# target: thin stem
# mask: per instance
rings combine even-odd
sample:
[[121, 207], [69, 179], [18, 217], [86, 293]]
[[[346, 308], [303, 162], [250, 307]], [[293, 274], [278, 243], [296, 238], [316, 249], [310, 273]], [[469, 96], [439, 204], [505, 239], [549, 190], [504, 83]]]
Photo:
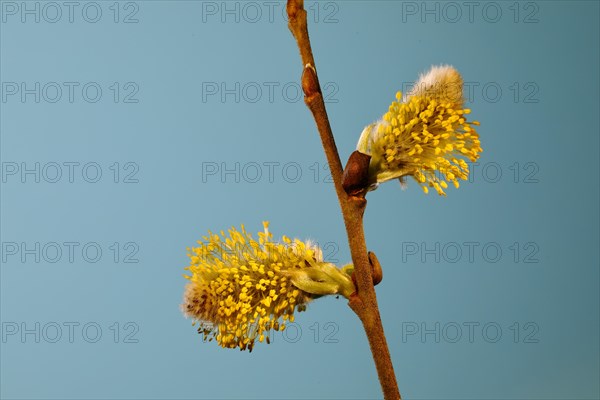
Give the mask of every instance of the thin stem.
[[341, 208], [347, 233], [354, 269], [353, 275], [356, 281], [357, 292], [350, 297], [349, 305], [361, 320], [368, 339], [385, 399], [390, 400], [401, 399], [379, 312], [373, 281], [372, 267], [369, 258], [364, 235], [363, 217], [367, 202], [363, 196], [348, 196], [342, 185], [343, 169], [329, 122], [316, 69], [307, 28], [307, 15], [302, 0], [288, 0], [287, 7], [289, 27], [297, 42], [304, 68], [302, 79], [302, 85], [305, 95], [305, 102], [312, 113], [317, 126], [328, 162]]

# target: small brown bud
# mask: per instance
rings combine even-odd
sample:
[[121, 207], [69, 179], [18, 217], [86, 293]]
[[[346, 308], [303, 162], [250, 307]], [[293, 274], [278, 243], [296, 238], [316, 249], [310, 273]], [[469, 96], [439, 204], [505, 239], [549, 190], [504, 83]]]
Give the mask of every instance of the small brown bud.
[[368, 256], [370, 263], [372, 267], [372, 272], [373, 284], [375, 285], [379, 284], [382, 280], [383, 276], [383, 272], [380, 264], [374, 252], [369, 251]]
[[304, 69], [301, 80], [302, 86], [303, 91], [306, 97], [310, 97], [314, 94], [320, 92], [320, 88], [315, 68], [311, 64], [307, 64]]
[[349, 158], [343, 173], [342, 181], [342, 185], [347, 194], [351, 196], [364, 196], [367, 190], [368, 184], [369, 163], [372, 156], [361, 153], [358, 151], [354, 151]]

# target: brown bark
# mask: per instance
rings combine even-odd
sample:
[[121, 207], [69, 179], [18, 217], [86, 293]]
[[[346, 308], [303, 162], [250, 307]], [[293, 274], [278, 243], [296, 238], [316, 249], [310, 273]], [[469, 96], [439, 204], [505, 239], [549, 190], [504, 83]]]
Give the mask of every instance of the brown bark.
[[353, 276], [358, 292], [351, 296], [349, 306], [360, 318], [368, 339], [385, 399], [392, 400], [401, 399], [379, 312], [374, 283], [381, 280], [381, 269], [374, 254], [369, 258], [364, 235], [363, 217], [367, 202], [364, 197], [365, 191], [351, 191], [347, 194], [342, 183], [343, 170], [327, 114], [310, 43], [307, 26], [307, 19], [303, 0], [288, 0], [287, 9], [289, 20], [289, 27], [297, 42], [304, 68], [302, 76], [302, 85], [305, 96], [305, 102], [312, 113], [316, 123], [332, 176], [344, 219], [354, 268]]

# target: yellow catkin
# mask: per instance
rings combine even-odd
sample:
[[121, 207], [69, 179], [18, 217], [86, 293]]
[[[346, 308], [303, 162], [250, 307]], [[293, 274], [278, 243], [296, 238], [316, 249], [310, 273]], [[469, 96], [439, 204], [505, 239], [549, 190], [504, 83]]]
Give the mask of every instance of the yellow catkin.
[[281, 243], [274, 242], [266, 221], [263, 232], [258, 233], [257, 241], [242, 226], [240, 231], [234, 228], [230, 229], [228, 237], [222, 231], [220, 235], [209, 233], [199, 245], [188, 250], [191, 263], [187, 268], [192, 276], [184, 276], [190, 281], [186, 287], [182, 309], [185, 314], [201, 324], [197, 332], [203, 334], [205, 340], [216, 340], [219, 345], [225, 348], [236, 348], [252, 350], [255, 340], [270, 342], [269, 337], [273, 331], [285, 329], [284, 320], [293, 321], [296, 309], [303, 311], [306, 307], [306, 303], [312, 299], [310, 294], [294, 288], [290, 284], [286, 271], [308, 268], [322, 261], [322, 252], [315, 245], [295, 239], [283, 238]]
[[[385, 170], [404, 170], [406, 176], [412, 176], [417, 182], [421, 183], [425, 193], [428, 193], [426, 185], [435, 189], [438, 194], [445, 195], [444, 188], [447, 188], [447, 182], [451, 182], [458, 187], [458, 179], [467, 180], [469, 173], [468, 164], [460, 157], [464, 157], [473, 162], [477, 161], [482, 150], [479, 137], [474, 127], [477, 124], [466, 121], [462, 116], [470, 113], [469, 109], [453, 109], [449, 103], [440, 103], [434, 98], [427, 96], [413, 96], [405, 103], [395, 101], [382, 119], [396, 128], [392, 131], [386, 128], [390, 125], [380, 124], [378, 133], [379, 141], [372, 147], [388, 157], [382, 157], [381, 168]], [[411, 121], [403, 124], [396, 121]]]
[[365, 128], [357, 149], [371, 156], [370, 181], [373, 185], [392, 179], [402, 179], [407, 176], [413, 177], [421, 186], [424, 192], [428, 194], [428, 188], [433, 188], [439, 195], [444, 195], [449, 182], [458, 188], [460, 180], [467, 180], [469, 175], [469, 167], [465, 159], [475, 163], [483, 150], [475, 127], [480, 125], [477, 121], [468, 121], [467, 116], [472, 111], [464, 107], [462, 93], [462, 79], [457, 71], [449, 66], [433, 67], [427, 74], [422, 75], [414, 90], [405, 97], [399, 92], [381, 120]]

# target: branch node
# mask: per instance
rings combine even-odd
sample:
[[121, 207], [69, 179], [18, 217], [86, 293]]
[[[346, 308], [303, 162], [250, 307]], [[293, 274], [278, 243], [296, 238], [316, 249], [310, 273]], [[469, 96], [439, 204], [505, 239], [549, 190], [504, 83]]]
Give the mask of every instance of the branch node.
[[362, 300], [359, 296], [358, 293], [353, 293], [349, 298], [348, 304], [349, 306], [359, 317], [360, 318], [363, 313], [361, 312], [364, 308], [364, 304]]
[[287, 3], [286, 8], [287, 14], [289, 19], [294, 19], [296, 16], [298, 10], [302, 10], [304, 8], [303, 1], [301, 0], [288, 0]]

